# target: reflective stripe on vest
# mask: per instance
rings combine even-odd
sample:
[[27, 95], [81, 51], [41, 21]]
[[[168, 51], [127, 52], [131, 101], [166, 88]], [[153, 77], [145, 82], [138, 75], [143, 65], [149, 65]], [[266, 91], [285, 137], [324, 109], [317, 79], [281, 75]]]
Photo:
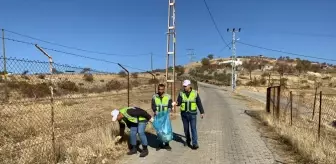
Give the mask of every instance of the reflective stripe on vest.
[[193, 90], [192, 90], [189, 95], [189, 96], [188, 98], [184, 92], [180, 92], [180, 96], [182, 97], [182, 103], [180, 107], [180, 110], [183, 111], [196, 112], [197, 110], [196, 98], [197, 96], [197, 91]]
[[128, 114], [127, 111], [130, 110], [134, 110], [134, 108], [132, 107], [126, 107], [122, 108], [118, 111], [121, 113], [122, 113], [124, 117], [122, 118], [125, 119], [133, 123], [138, 123], [138, 121], [143, 121], [147, 119], [143, 117], [139, 117], [139, 120], [137, 117], [133, 117]]
[[153, 97], [154, 100], [156, 105], [156, 111], [160, 112], [161, 111], [167, 111], [168, 109], [168, 104], [170, 99], [171, 99], [170, 95], [166, 94], [163, 95], [162, 100], [161, 99], [159, 95], [157, 94], [156, 93]]

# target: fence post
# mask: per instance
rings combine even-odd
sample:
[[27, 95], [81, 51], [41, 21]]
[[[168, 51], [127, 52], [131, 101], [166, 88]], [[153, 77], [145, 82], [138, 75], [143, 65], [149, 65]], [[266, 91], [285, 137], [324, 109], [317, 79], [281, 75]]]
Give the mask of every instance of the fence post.
[[[53, 162], [56, 164], [58, 160], [57, 157], [56, 152], [55, 135], [55, 131], [54, 110], [54, 102], [53, 89], [52, 85], [49, 86], [50, 90], [50, 94], [51, 112], [51, 127], [52, 133], [51, 131], [52, 142], [53, 158]], [[50, 73], [52, 77], [53, 71], [53, 61], [51, 56], [49, 55], [41, 48], [36, 44], [35, 43], [35, 47], [37, 47], [44, 55], [48, 57], [49, 61]], [[50, 85], [52, 82], [51, 77], [50, 79]]]
[[270, 88], [270, 81], [271, 73], [269, 73], [269, 74], [268, 78], [269, 76], [268, 81], [268, 85]]
[[277, 111], [276, 116], [279, 121], [280, 113], [280, 108], [281, 94], [281, 86], [276, 87], [278, 88], [277, 99], [277, 109], [276, 113]]
[[321, 113], [322, 105], [322, 91], [320, 91], [320, 97], [319, 112], [319, 116], [318, 131], [318, 141], [320, 141], [320, 137], [321, 127], [321, 119], [322, 111]]
[[290, 125], [292, 126], [293, 110], [292, 106], [293, 104], [293, 98], [292, 91], [290, 91]]
[[3, 53], [3, 61], [4, 59], [3, 64], [3, 72], [5, 83], [5, 102], [8, 102], [9, 98], [9, 95], [7, 85], [8, 85], [7, 80], [7, 73], [6, 58], [5, 43], [5, 36], [4, 29], [2, 29], [2, 37]]
[[128, 76], [127, 81], [128, 85], [127, 90], [128, 104], [127, 106], [129, 107], [130, 103], [130, 97], [129, 93], [130, 89], [130, 75], [129, 71], [125, 68], [119, 63], [118, 64], [119, 66], [127, 72]]
[[315, 111], [316, 102], [317, 90], [317, 86], [315, 89], [314, 102], [313, 110], [312, 117], [312, 121], [314, 119]]
[[275, 90], [276, 92], [275, 87], [272, 87], [273, 93], [273, 119], [275, 114], [274, 112], [275, 110]]
[[270, 112], [270, 101], [271, 91], [271, 87], [268, 87], [267, 89], [266, 104], [266, 110], [269, 114]]

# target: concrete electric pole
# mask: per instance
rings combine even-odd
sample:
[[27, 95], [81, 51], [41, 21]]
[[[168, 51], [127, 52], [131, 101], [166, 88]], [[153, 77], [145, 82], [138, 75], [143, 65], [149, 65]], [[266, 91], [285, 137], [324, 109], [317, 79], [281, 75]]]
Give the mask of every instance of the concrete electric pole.
[[[175, 91], [176, 91], [175, 86], [175, 55], [176, 51], [175, 46], [176, 46], [176, 42], [175, 21], [175, 0], [168, 0], [169, 3], [167, 4], [169, 5], [168, 12], [168, 23], [167, 42], [167, 49], [166, 68], [166, 86], [168, 90], [168, 83], [171, 83], [171, 92], [173, 100], [176, 101], [175, 96], [176, 98]], [[172, 79], [170, 79], [171, 77], [170, 78], [168, 74], [169, 70], [169, 63], [170, 55], [174, 56], [173, 57], [173, 61], [172, 72], [173, 72]]]
[[236, 39], [236, 32], [240, 32], [241, 30], [241, 28], [235, 29], [234, 27], [231, 31], [228, 27], [227, 32], [232, 32], [232, 54], [231, 58], [232, 66], [232, 91], [234, 91], [236, 87], [236, 80], [237, 76], [236, 71], [236, 45], [235, 47]]

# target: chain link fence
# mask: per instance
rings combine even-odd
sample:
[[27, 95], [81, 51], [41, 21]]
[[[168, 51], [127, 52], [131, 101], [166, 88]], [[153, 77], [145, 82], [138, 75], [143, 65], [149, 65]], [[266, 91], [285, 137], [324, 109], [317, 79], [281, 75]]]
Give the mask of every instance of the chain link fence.
[[[129, 105], [142, 107], [143, 109], [150, 110], [150, 102], [158, 82], [151, 74], [145, 73], [131, 73], [128, 86], [128, 73], [117, 73], [103, 72], [86, 68], [76, 67], [54, 63], [27, 60], [23, 59], [8, 58], [6, 61], [6, 71], [1, 71], [0, 86], [0, 163], [65, 163], [69, 162], [80, 163], [86, 161], [95, 163], [107, 157], [114, 158], [121, 154], [120, 151], [122, 148], [115, 146], [112, 137], [118, 132], [119, 126], [111, 121], [110, 113], [112, 109]], [[0, 70], [4, 70], [3, 64], [4, 60], [0, 57]], [[181, 84], [177, 81], [176, 86]]]

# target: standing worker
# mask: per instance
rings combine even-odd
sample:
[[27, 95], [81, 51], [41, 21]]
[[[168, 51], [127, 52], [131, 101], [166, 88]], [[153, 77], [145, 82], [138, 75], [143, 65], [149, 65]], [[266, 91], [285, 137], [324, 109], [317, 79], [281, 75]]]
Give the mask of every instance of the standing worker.
[[[197, 92], [197, 91], [192, 89], [190, 80], [184, 80], [183, 83], [184, 90], [180, 92], [177, 99], [177, 103], [173, 102], [174, 107], [175, 106], [180, 106], [181, 115], [184, 128], [184, 132], [186, 137], [186, 144], [190, 147], [195, 150], [199, 148], [198, 142], [196, 122], [197, 122], [197, 108], [199, 109], [201, 116], [202, 120], [204, 116], [204, 110], [202, 105], [201, 100]], [[191, 128], [192, 137], [192, 147], [190, 143], [191, 141], [191, 140], [189, 128], [189, 124]]]
[[140, 157], [144, 157], [148, 155], [148, 150], [147, 146], [148, 144], [147, 138], [145, 134], [145, 129], [148, 121], [153, 122], [154, 120], [146, 111], [138, 107], [123, 107], [125, 108], [118, 109], [114, 109], [111, 113], [112, 117], [112, 121], [114, 121], [118, 120], [120, 127], [120, 133], [118, 137], [117, 135], [117, 140], [120, 140], [124, 135], [125, 127], [125, 123], [129, 129], [130, 127], [130, 140], [131, 148], [129, 152], [126, 154], [131, 155], [138, 153], [137, 152], [137, 147], [136, 145], [137, 139], [136, 135], [139, 134], [140, 139], [142, 143], [142, 147], [143, 149], [140, 154]]
[[[172, 100], [170, 95], [165, 93], [165, 85], [163, 84], [159, 84], [158, 87], [158, 93], [154, 94], [152, 98], [152, 109], [155, 115], [159, 115], [161, 113], [168, 114], [168, 116], [172, 109]], [[163, 143], [165, 142], [159, 141], [159, 148], [164, 148], [169, 151], [171, 151], [172, 148], [170, 147], [169, 142]]]

